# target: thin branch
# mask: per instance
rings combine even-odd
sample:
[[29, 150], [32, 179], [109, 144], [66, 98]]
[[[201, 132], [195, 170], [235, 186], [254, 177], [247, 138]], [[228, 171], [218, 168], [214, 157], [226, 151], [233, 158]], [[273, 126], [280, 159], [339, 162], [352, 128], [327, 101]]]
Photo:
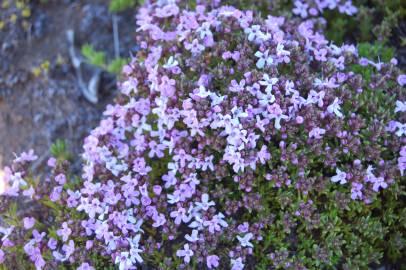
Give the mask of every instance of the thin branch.
[[117, 15], [113, 13], [112, 18], [113, 31], [114, 45], [115, 57], [118, 58], [120, 57], [120, 50], [119, 37], [118, 26], [118, 22]]

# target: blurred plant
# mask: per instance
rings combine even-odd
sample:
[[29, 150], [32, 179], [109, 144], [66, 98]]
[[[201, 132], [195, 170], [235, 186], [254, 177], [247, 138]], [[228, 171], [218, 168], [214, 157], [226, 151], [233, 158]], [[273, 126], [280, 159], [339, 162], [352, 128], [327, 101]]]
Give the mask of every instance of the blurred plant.
[[109, 6], [109, 10], [112, 12], [120, 12], [126, 9], [132, 8], [137, 4], [137, 0], [111, 0]]
[[47, 76], [49, 72], [50, 66], [50, 62], [47, 60], [45, 60], [38, 66], [31, 69], [32, 74], [36, 77], [38, 77], [42, 75], [45, 76]]
[[95, 66], [114, 74], [119, 74], [121, 71], [123, 66], [127, 63], [128, 63], [129, 59], [121, 58], [116, 58], [109, 62], [106, 61], [106, 56], [105, 52], [101, 51], [98, 51], [94, 50], [93, 46], [89, 44], [85, 44], [82, 48], [81, 52], [86, 59], [88, 63]]

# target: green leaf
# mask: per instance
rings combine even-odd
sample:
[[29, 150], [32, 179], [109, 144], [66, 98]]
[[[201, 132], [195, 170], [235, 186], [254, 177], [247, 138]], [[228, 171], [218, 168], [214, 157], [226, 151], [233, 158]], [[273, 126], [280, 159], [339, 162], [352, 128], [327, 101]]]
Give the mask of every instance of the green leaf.
[[95, 66], [102, 68], [106, 67], [105, 66], [106, 59], [105, 54], [104, 52], [95, 51], [92, 45], [88, 44], [86, 44], [82, 47], [81, 51], [83, 55], [89, 63]]
[[53, 157], [57, 158], [59, 160], [69, 160], [71, 157], [71, 155], [68, 150], [66, 142], [63, 140], [58, 139], [56, 142], [51, 145], [50, 151]]
[[121, 71], [124, 65], [128, 63], [130, 61], [127, 59], [121, 58], [117, 58], [110, 62], [107, 68], [107, 71], [111, 73], [117, 74], [121, 73]]
[[109, 7], [110, 12], [119, 12], [124, 10], [128, 8], [131, 8], [135, 6], [136, 2], [135, 0], [111, 0]]

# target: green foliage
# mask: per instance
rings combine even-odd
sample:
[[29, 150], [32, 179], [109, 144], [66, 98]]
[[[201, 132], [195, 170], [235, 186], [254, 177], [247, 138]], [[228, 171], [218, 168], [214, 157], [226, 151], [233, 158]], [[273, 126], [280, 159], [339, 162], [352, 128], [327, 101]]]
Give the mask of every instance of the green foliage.
[[377, 42], [373, 43], [375, 44], [367, 43], [359, 43], [358, 46], [358, 52], [360, 56], [377, 61], [379, 60], [383, 62], [389, 62], [394, 56], [394, 49], [390, 47], [388, 47], [381, 43]]
[[129, 59], [123, 58], [116, 58], [112, 60], [109, 64], [106, 60], [106, 56], [105, 52], [95, 50], [92, 45], [88, 44], [85, 44], [82, 48], [82, 53], [88, 63], [102, 69], [114, 74], [119, 74], [121, 71], [123, 66], [127, 63], [128, 63]]
[[81, 50], [83, 55], [89, 63], [93, 65], [101, 68], [105, 67], [106, 57], [104, 52], [102, 52], [94, 50], [93, 46], [89, 44], [85, 44], [82, 48]]
[[67, 143], [63, 140], [58, 139], [55, 143], [51, 145], [50, 151], [52, 155], [53, 156], [57, 159], [61, 161], [66, 160], [70, 160], [71, 158], [71, 154], [68, 150]]
[[136, 0], [111, 0], [109, 7], [110, 12], [119, 12], [124, 10], [130, 8], [134, 7], [136, 4]]
[[121, 71], [124, 65], [128, 63], [129, 60], [127, 59], [121, 58], [117, 58], [113, 60], [112, 60], [107, 67], [107, 69], [110, 73], [119, 74]]

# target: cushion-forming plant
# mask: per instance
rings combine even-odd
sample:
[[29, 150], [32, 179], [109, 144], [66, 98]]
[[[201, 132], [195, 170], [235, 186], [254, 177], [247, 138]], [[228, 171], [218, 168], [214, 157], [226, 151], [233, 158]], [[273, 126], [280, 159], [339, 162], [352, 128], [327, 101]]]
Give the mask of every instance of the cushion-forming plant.
[[[187, 5], [160, 1], [144, 5], [137, 14], [137, 43], [140, 49], [131, 62], [123, 68], [124, 79], [120, 84], [121, 93], [116, 103], [107, 107], [100, 125], [85, 139], [82, 179], [69, 176], [66, 160], [51, 158], [48, 162], [53, 174], [45, 181], [39, 182], [28, 174], [27, 166], [37, 158], [32, 152], [23, 153], [5, 173], [8, 187], [1, 199], [9, 207], [17, 195], [39, 203], [50, 215], [27, 215], [21, 221], [12, 218], [14, 208], [3, 207], [5, 226], [1, 228], [0, 258], [6, 265], [17, 263], [18, 256], [28, 256], [38, 269], [53, 269], [71, 264], [82, 270], [104, 267], [110, 260], [122, 270], [146, 266], [152, 269], [364, 269], [383, 260], [396, 263], [405, 251], [404, 173], [406, 168], [406, 78], [396, 66], [396, 58], [382, 63], [360, 56], [355, 45], [335, 45], [323, 36], [318, 19], [301, 20], [270, 16], [266, 17], [230, 6]], [[15, 250], [22, 246], [24, 255]]]

